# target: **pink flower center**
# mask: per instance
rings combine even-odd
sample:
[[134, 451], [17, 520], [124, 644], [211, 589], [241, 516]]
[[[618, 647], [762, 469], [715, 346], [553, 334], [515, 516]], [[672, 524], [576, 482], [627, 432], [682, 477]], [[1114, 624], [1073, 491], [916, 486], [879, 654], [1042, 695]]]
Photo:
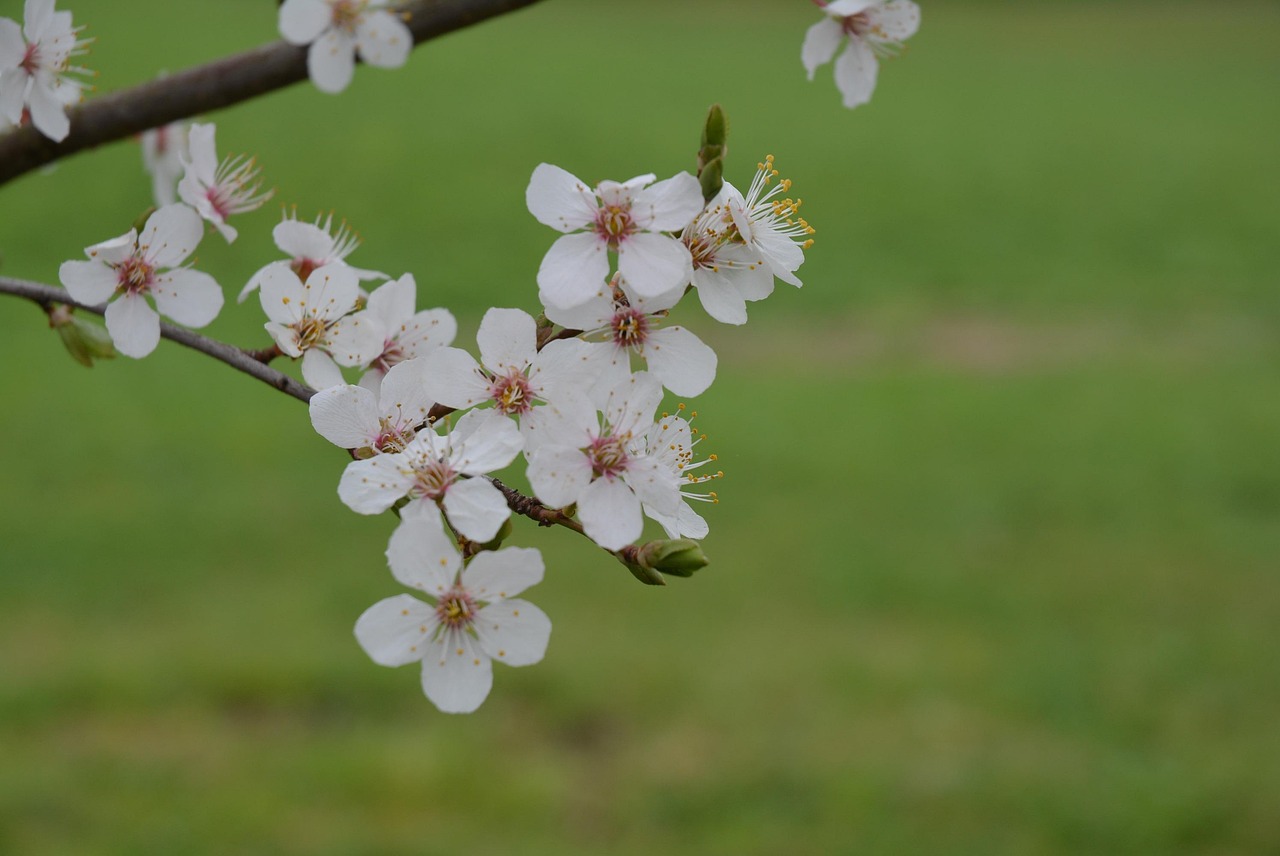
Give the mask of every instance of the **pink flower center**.
[[137, 256], [133, 256], [123, 262], [116, 267], [117, 281], [117, 292], [133, 294], [140, 293], [146, 293], [154, 282], [155, 276], [155, 268], [145, 260]]
[[490, 394], [498, 410], [508, 415], [523, 415], [531, 410], [534, 403], [535, 395], [527, 377], [516, 369], [512, 369], [507, 376], [495, 378], [490, 388]]
[[206, 198], [217, 215], [225, 221], [235, 211], [233, 205], [232, 191], [218, 183], [206, 190]]
[[844, 18], [842, 22], [842, 27], [845, 33], [854, 37], [861, 38], [868, 32], [872, 30], [873, 26], [867, 12], [859, 12], [857, 14]]
[[625, 238], [637, 230], [632, 219], [629, 205], [622, 206], [608, 205], [598, 209], [595, 222], [595, 229], [598, 235], [609, 243], [610, 247], [615, 248]]
[[335, 27], [353, 33], [356, 25], [368, 4], [368, 0], [337, 0], [332, 3], [332, 22]]
[[308, 316], [296, 324], [295, 328], [298, 338], [298, 346], [302, 351], [314, 347], [322, 342], [328, 329], [328, 325], [323, 321], [313, 316]]
[[386, 339], [384, 342], [384, 347], [381, 355], [374, 361], [373, 366], [386, 373], [392, 367], [402, 362], [406, 359], [406, 355], [403, 350], [398, 341], [391, 339]]
[[457, 473], [444, 461], [437, 459], [429, 459], [416, 465], [416, 481], [411, 491], [412, 495], [437, 501], [443, 499], [448, 487], [457, 479]]
[[415, 432], [411, 426], [403, 426], [387, 417], [380, 417], [380, 431], [374, 442], [374, 448], [381, 453], [397, 453], [402, 451], [415, 436]]
[[304, 257], [292, 259], [290, 267], [300, 280], [305, 283], [313, 271], [322, 265], [324, 262]]
[[613, 341], [618, 348], [641, 348], [647, 340], [649, 333], [649, 318], [632, 307], [625, 307], [619, 309], [612, 319], [610, 328]]
[[611, 435], [596, 438], [585, 451], [591, 463], [594, 476], [599, 477], [613, 478], [626, 471], [629, 459], [622, 439], [616, 436]]
[[436, 606], [436, 615], [441, 624], [448, 629], [466, 629], [472, 624], [477, 611], [474, 600], [466, 590], [456, 586], [440, 598]]
[[29, 43], [26, 47], [23, 57], [19, 64], [20, 68], [29, 75], [35, 75], [40, 66], [39, 47], [38, 43]]

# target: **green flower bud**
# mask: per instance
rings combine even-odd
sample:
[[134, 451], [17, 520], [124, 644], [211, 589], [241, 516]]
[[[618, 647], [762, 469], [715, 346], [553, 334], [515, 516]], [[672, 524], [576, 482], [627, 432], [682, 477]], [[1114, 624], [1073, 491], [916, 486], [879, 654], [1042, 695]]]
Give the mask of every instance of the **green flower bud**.
[[68, 353], [78, 362], [87, 367], [92, 367], [94, 359], [107, 359], [115, 356], [115, 350], [110, 337], [105, 328], [73, 314], [69, 306], [57, 305], [49, 313], [50, 325], [55, 329]]
[[707, 566], [709, 561], [697, 542], [689, 539], [655, 540], [646, 544], [638, 550], [637, 557], [640, 565], [651, 570], [682, 577], [689, 577], [695, 572]]

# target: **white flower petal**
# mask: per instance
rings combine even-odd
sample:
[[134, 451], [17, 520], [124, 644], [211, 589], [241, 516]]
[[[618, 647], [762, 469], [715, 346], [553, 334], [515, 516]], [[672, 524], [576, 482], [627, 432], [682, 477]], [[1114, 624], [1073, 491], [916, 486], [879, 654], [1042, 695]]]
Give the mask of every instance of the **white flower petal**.
[[362, 387], [344, 384], [319, 391], [309, 401], [309, 411], [313, 428], [328, 441], [344, 449], [357, 449], [370, 445], [380, 432], [377, 402], [374, 393]]
[[454, 584], [457, 571], [462, 565], [462, 560], [450, 536], [445, 533], [440, 514], [433, 504], [412, 503], [402, 511], [402, 519], [389, 541], [386, 556], [394, 577], [405, 586], [420, 590], [434, 597], [443, 596]]
[[543, 659], [549, 640], [551, 629], [551, 621], [542, 610], [533, 604], [520, 599], [501, 601], [491, 604], [480, 611], [475, 623], [480, 648], [492, 658], [514, 667], [531, 665]]
[[214, 184], [218, 164], [216, 154], [216, 125], [209, 123], [193, 123], [188, 131], [188, 143], [187, 152], [190, 159], [187, 163], [187, 168], [184, 180], [189, 176], [206, 186]]
[[464, 633], [454, 632], [446, 635], [438, 649], [423, 660], [421, 680], [424, 693], [443, 713], [468, 713], [476, 710], [488, 695], [492, 685], [492, 667], [490, 658], [480, 650], [478, 642]]
[[492, 409], [470, 410], [459, 419], [450, 435], [452, 450], [450, 457], [450, 466], [457, 471], [469, 475], [478, 475], [494, 471], [508, 465], [523, 448], [523, 440], [514, 422]]
[[404, 65], [413, 46], [412, 34], [400, 19], [390, 12], [379, 10], [365, 12], [357, 26], [356, 39], [361, 60], [370, 65], [385, 68], [392, 68]]
[[383, 328], [366, 310], [342, 318], [331, 325], [325, 333], [324, 346], [338, 364], [345, 366], [359, 366], [369, 362], [380, 354], [385, 341]]
[[878, 62], [869, 45], [860, 39], [850, 38], [846, 48], [837, 59], [834, 68], [836, 84], [843, 96], [843, 105], [848, 108], [853, 108], [870, 101], [876, 82], [878, 70]]
[[278, 23], [280, 35], [288, 42], [297, 45], [311, 44], [332, 22], [332, 11], [330, 5], [322, 0], [286, 0], [279, 10]]
[[539, 299], [544, 305], [546, 318], [567, 329], [590, 331], [606, 326], [614, 315], [614, 305], [612, 297], [612, 290], [608, 283], [602, 280], [596, 292], [584, 302], [576, 306], [565, 308], [558, 307], [540, 294]]
[[108, 305], [104, 314], [107, 329], [117, 350], [121, 353], [134, 358], [143, 358], [155, 350], [160, 337], [159, 317], [140, 294], [126, 294]]
[[7, 18], [0, 18], [0, 68], [5, 70], [14, 69], [19, 65], [25, 53], [26, 45], [19, 26], [15, 21]]
[[681, 501], [679, 478], [669, 468], [653, 457], [644, 456], [631, 459], [624, 478], [641, 502], [664, 514], [676, 514]]
[[605, 243], [594, 233], [585, 232], [560, 236], [542, 259], [536, 280], [544, 302], [563, 308], [575, 306], [588, 300], [599, 291], [600, 284], [608, 276], [609, 266]]
[[139, 253], [152, 264], [158, 267], [166, 268], [178, 266], [194, 251], [202, 236], [203, 229], [199, 215], [185, 204], [172, 204], [159, 209], [149, 217], [138, 239]]
[[910, 0], [896, 0], [883, 4], [874, 14], [873, 21], [889, 40], [903, 41], [915, 34], [918, 29], [920, 21], [920, 10], [918, 5]]
[[833, 0], [824, 7], [824, 11], [827, 15], [837, 18], [844, 18], [857, 14], [874, 6], [883, 4], [882, 0]]
[[580, 449], [590, 442], [594, 430], [598, 428], [597, 412], [587, 395], [580, 389], [562, 389], [557, 391], [555, 398], [542, 405], [536, 406], [520, 417], [519, 429], [524, 441], [524, 447], [527, 454], [544, 445], [572, 446]]
[[707, 269], [699, 269], [694, 272], [692, 280], [703, 308], [711, 317], [723, 323], [738, 325], [745, 324], [747, 320], [745, 300], [734, 286], [727, 272]]
[[588, 537], [605, 549], [617, 550], [635, 541], [642, 534], [643, 522], [640, 502], [633, 490], [623, 480], [602, 477], [593, 481], [583, 489], [578, 501], [578, 516]]
[[447, 406], [461, 409], [473, 406], [489, 399], [489, 384], [475, 359], [465, 351], [457, 348], [446, 347], [433, 350], [424, 357], [424, 384], [427, 394], [436, 401]]
[[425, 363], [420, 359], [412, 359], [393, 366], [382, 378], [377, 394], [378, 408], [381, 415], [389, 417], [398, 425], [419, 425], [425, 422], [434, 402], [425, 389]]
[[333, 357], [321, 349], [315, 347], [306, 349], [302, 355], [301, 370], [304, 381], [315, 390], [322, 390], [333, 386], [344, 385], [346, 381]]
[[308, 277], [305, 284], [306, 290], [307, 311], [316, 317], [328, 320], [335, 320], [353, 311], [360, 296], [359, 280], [349, 267], [341, 263], [331, 263], [315, 269]]
[[594, 221], [598, 207], [594, 192], [580, 179], [558, 166], [542, 163], [534, 171], [526, 191], [526, 203], [529, 210], [539, 222], [566, 233], [579, 229]]
[[395, 340], [404, 354], [409, 358], [422, 356], [436, 348], [448, 345], [454, 340], [457, 330], [456, 320], [448, 310], [439, 308], [420, 311], [396, 327], [386, 329], [387, 334]]
[[485, 551], [477, 554], [467, 566], [462, 575], [462, 583], [478, 601], [492, 602], [515, 597], [544, 578], [545, 567], [540, 553], [537, 549], [509, 547], [494, 551]]
[[349, 84], [354, 74], [355, 54], [355, 42], [340, 30], [330, 29], [313, 42], [308, 51], [307, 62], [309, 77], [317, 88], [323, 92], [334, 94], [343, 91]]
[[66, 114], [66, 105], [56, 97], [40, 77], [36, 77], [32, 82], [27, 95], [27, 105], [30, 111], [31, 122], [43, 135], [56, 142], [60, 142], [68, 136], [70, 128], [70, 121]]
[[413, 316], [416, 302], [416, 281], [412, 274], [406, 273], [400, 279], [388, 281], [370, 293], [365, 309], [381, 323], [389, 335], [393, 335], [396, 330]]
[[458, 481], [448, 487], [442, 502], [444, 510], [449, 522], [458, 533], [470, 540], [483, 543], [493, 539], [502, 525], [510, 516], [510, 510], [502, 493], [486, 479], [478, 477]]
[[618, 248], [618, 269], [630, 287], [643, 296], [656, 296], [664, 294], [689, 282], [692, 271], [692, 259], [688, 249], [681, 241], [666, 235], [647, 233], [640, 233], [629, 236]]
[[346, 466], [337, 489], [341, 501], [357, 513], [368, 515], [382, 513], [407, 494], [415, 480], [414, 473], [400, 466], [402, 459], [399, 454], [377, 455], [367, 460], [354, 461]]
[[401, 594], [378, 602], [366, 610], [357, 620], [354, 631], [358, 642], [374, 662], [389, 667], [399, 666], [421, 660], [428, 651], [429, 640], [438, 622], [433, 607], [407, 594]]
[[64, 262], [59, 269], [59, 278], [69, 294], [74, 300], [87, 305], [94, 306], [106, 302], [114, 293], [118, 283], [118, 275], [115, 270], [97, 261], [79, 261], [74, 260]]
[[537, 447], [530, 455], [526, 474], [534, 493], [539, 500], [553, 508], [562, 508], [576, 502], [593, 475], [590, 462], [581, 449], [562, 445], [548, 445]]
[[817, 68], [833, 58], [843, 36], [843, 31], [839, 23], [829, 16], [808, 27], [802, 48], [802, 61], [807, 71], [809, 80], [813, 80]]
[[287, 326], [297, 325], [306, 316], [308, 292], [305, 286], [294, 272], [286, 265], [270, 266], [260, 272], [260, 301], [263, 311], [271, 321]]
[[661, 329], [652, 333], [643, 351], [648, 368], [662, 383], [665, 387], [677, 395], [691, 397], [699, 395], [707, 389], [715, 378], [717, 363], [716, 353], [695, 335], [683, 327], [676, 326]]
[[652, 231], [680, 231], [697, 217], [705, 205], [698, 179], [685, 171], [670, 178], [656, 183], [638, 193], [632, 205], [632, 215], [635, 222], [640, 228]]
[[198, 328], [206, 325], [216, 318], [224, 303], [224, 296], [221, 288], [213, 277], [206, 273], [190, 269], [180, 268], [157, 276], [154, 284], [150, 291], [160, 313], [186, 326]]
[[504, 375], [511, 370], [522, 372], [531, 364], [537, 355], [536, 340], [536, 323], [530, 315], [519, 309], [491, 308], [484, 315], [476, 337], [483, 366], [497, 374]]

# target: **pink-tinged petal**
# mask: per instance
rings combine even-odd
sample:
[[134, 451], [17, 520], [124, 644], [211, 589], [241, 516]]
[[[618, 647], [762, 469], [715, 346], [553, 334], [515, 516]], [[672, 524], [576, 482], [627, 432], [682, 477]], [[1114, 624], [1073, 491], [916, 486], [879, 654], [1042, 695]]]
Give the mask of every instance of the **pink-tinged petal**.
[[388, 335], [394, 335], [397, 330], [413, 316], [416, 302], [416, 281], [412, 274], [407, 273], [397, 280], [390, 280], [371, 292], [365, 309], [381, 323]]
[[29, 79], [26, 72], [16, 67], [0, 71], [0, 118], [5, 120], [14, 125], [21, 121], [25, 103], [26, 88]]
[[477, 341], [482, 363], [487, 369], [504, 376], [511, 370], [522, 372], [531, 364], [537, 355], [536, 340], [536, 323], [530, 315], [519, 309], [491, 308], [484, 315], [477, 334]]
[[457, 322], [447, 309], [437, 308], [420, 311], [395, 328], [387, 328], [388, 334], [394, 338], [404, 354], [408, 357], [420, 357], [439, 347], [450, 345], [456, 336]]
[[279, 10], [278, 25], [281, 36], [290, 44], [301, 45], [312, 43], [332, 22], [332, 11], [330, 6], [322, 0], [285, 0]]
[[498, 601], [483, 608], [477, 616], [474, 627], [477, 633], [480, 648], [493, 659], [514, 667], [527, 666], [541, 661], [545, 654], [551, 630], [551, 621], [542, 610], [533, 604], [520, 599]]
[[823, 8], [827, 15], [839, 18], [845, 18], [859, 13], [879, 4], [881, 0], [833, 0]]
[[425, 363], [420, 359], [412, 359], [395, 365], [382, 377], [377, 394], [377, 411], [382, 415], [390, 417], [399, 426], [419, 425], [425, 422], [434, 402], [425, 389]]
[[407, 493], [415, 480], [413, 472], [400, 466], [401, 456], [392, 454], [376, 456], [367, 460], [355, 461], [347, 465], [340, 480], [338, 494], [343, 503], [359, 514], [376, 514], [384, 512]]
[[492, 684], [492, 660], [480, 650], [478, 642], [464, 633], [455, 631], [447, 634], [432, 654], [424, 658], [421, 677], [424, 694], [441, 711], [447, 713], [470, 713], [477, 709], [489, 694]]
[[70, 121], [66, 114], [66, 106], [47, 86], [41, 78], [37, 77], [32, 83], [27, 98], [27, 105], [30, 111], [32, 124], [46, 137], [56, 142], [64, 140], [69, 135]]
[[206, 273], [189, 269], [177, 269], [157, 276], [151, 292], [160, 313], [186, 326], [200, 328], [211, 322], [219, 314], [224, 302], [224, 296], [221, 288], [213, 277]]
[[489, 384], [475, 359], [465, 351], [457, 348], [446, 347], [433, 350], [424, 357], [424, 384], [427, 394], [436, 401], [447, 406], [461, 409], [473, 406], [489, 399]]
[[343, 91], [349, 84], [354, 74], [355, 54], [355, 42], [340, 30], [330, 29], [312, 43], [308, 51], [307, 63], [309, 76], [314, 84], [320, 91], [333, 94]]
[[747, 320], [747, 313], [744, 299], [734, 286], [727, 272], [718, 272], [707, 269], [695, 270], [692, 280], [703, 308], [711, 317], [723, 323], [738, 325], [745, 324]]
[[478, 475], [494, 471], [508, 465], [523, 448], [523, 440], [515, 423], [507, 417], [492, 409], [468, 411], [459, 419], [450, 435], [452, 449], [449, 459], [450, 466], [456, 471], [469, 475]]
[[264, 312], [271, 321], [288, 326], [297, 324], [306, 316], [308, 291], [295, 273], [286, 265], [265, 268], [260, 275], [260, 302]]
[[841, 25], [834, 19], [826, 17], [809, 27], [803, 43], [801, 57], [810, 81], [814, 79], [816, 69], [833, 58], [843, 36]]
[[306, 279], [306, 310], [314, 316], [332, 321], [346, 315], [354, 310], [360, 295], [359, 280], [346, 264], [332, 263], [315, 269]]
[[324, 339], [326, 349], [330, 352], [337, 363], [344, 366], [357, 366], [366, 364], [380, 354], [385, 340], [383, 327], [367, 312], [361, 311], [340, 319], [329, 328]]
[[429, 640], [438, 622], [434, 608], [408, 594], [401, 594], [378, 602], [366, 610], [357, 620], [354, 631], [357, 641], [374, 662], [384, 666], [395, 667], [421, 660], [428, 651]]
[[358, 24], [356, 37], [360, 58], [369, 65], [386, 68], [394, 68], [404, 65], [413, 46], [413, 35], [397, 16], [387, 11], [367, 11]]
[[485, 602], [493, 602], [515, 597], [544, 578], [545, 566], [538, 549], [509, 547], [494, 551], [485, 551], [477, 554], [463, 571], [462, 583], [475, 599]]
[[681, 503], [680, 484], [678, 476], [656, 458], [646, 456], [631, 459], [624, 477], [641, 502], [664, 514], [676, 514]]
[[319, 391], [309, 401], [309, 411], [313, 428], [325, 439], [341, 448], [354, 449], [370, 446], [380, 433], [378, 406], [374, 393], [362, 387], [344, 384]]
[[216, 153], [216, 125], [209, 123], [193, 123], [188, 131], [188, 153], [190, 160], [186, 163], [187, 169], [184, 182], [187, 176], [191, 176], [207, 187], [214, 183], [218, 163]]
[[589, 459], [580, 449], [562, 445], [544, 445], [531, 452], [527, 469], [527, 477], [537, 498], [551, 508], [562, 508], [576, 502], [593, 475]]
[[918, 5], [910, 0], [895, 0], [881, 6], [873, 16], [873, 22], [883, 33], [888, 38], [895, 41], [903, 41], [915, 34], [918, 29], [920, 21], [920, 10]]
[[559, 237], [543, 258], [537, 276], [537, 282], [544, 302], [563, 308], [575, 306], [592, 298], [599, 291], [599, 285], [609, 274], [609, 265], [606, 250], [607, 244], [594, 233], [584, 232]]
[[431, 504], [416, 502], [405, 507], [402, 519], [389, 541], [386, 556], [393, 575], [402, 585], [420, 590], [437, 598], [452, 588], [462, 561], [451, 537], [445, 533], [439, 511]]
[[307, 348], [302, 355], [301, 370], [304, 381], [315, 390], [322, 390], [333, 386], [344, 385], [346, 381], [332, 356], [318, 348]]
[[692, 259], [688, 249], [681, 241], [666, 235], [647, 233], [630, 235], [618, 248], [618, 269], [629, 286], [642, 296], [658, 296], [688, 283], [692, 273]]
[[104, 314], [107, 329], [117, 350], [121, 353], [134, 358], [141, 358], [150, 354], [157, 346], [160, 336], [159, 317], [140, 294], [125, 294], [108, 306]]
[[578, 515], [586, 535], [602, 547], [609, 550], [617, 550], [635, 541], [642, 534], [643, 522], [640, 502], [635, 493], [620, 479], [598, 478], [584, 488], [578, 502]]
[[698, 179], [686, 172], [682, 172], [671, 178], [658, 182], [638, 193], [632, 205], [632, 217], [640, 228], [652, 231], [680, 231], [697, 217], [704, 207], [704, 201]]
[[106, 302], [115, 291], [118, 284], [118, 276], [116, 270], [96, 261], [73, 261], [64, 262], [59, 269], [60, 280], [71, 297], [78, 302], [92, 306]]
[[510, 516], [510, 510], [502, 493], [493, 485], [482, 477], [457, 481], [447, 489], [442, 503], [444, 512], [453, 528], [465, 538], [482, 543], [493, 539], [502, 525]]
[[876, 84], [879, 63], [869, 45], [860, 39], [851, 38], [846, 48], [836, 60], [834, 71], [837, 87], [842, 94], [844, 107], [853, 108], [870, 101]]
[[542, 162], [534, 171], [526, 191], [526, 203], [529, 210], [538, 221], [559, 231], [567, 233], [581, 228], [594, 221], [598, 207], [594, 192], [578, 178], [560, 167]]
[[167, 268], [179, 265], [192, 253], [199, 242], [203, 231], [200, 217], [188, 205], [174, 204], [159, 209], [149, 217], [138, 239], [139, 253], [156, 267]]
[[715, 378], [717, 363], [716, 353], [695, 335], [683, 327], [676, 326], [656, 330], [650, 337], [643, 351], [649, 371], [659, 378], [664, 386], [676, 395], [691, 397], [699, 395], [707, 389]]
[[6, 18], [0, 18], [0, 70], [8, 70], [16, 68], [24, 57], [25, 51], [25, 41], [22, 36], [19, 25], [13, 20]]
[[612, 288], [602, 279], [597, 290], [584, 302], [576, 306], [565, 308], [555, 306], [540, 294], [539, 299], [544, 305], [546, 318], [567, 329], [590, 331], [606, 326], [614, 315], [614, 305], [612, 297]]

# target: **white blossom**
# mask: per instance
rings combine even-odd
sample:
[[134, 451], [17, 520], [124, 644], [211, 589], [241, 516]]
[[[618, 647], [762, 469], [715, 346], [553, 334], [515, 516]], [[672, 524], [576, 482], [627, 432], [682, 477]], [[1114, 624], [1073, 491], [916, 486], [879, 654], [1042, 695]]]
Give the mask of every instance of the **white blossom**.
[[455, 531], [468, 539], [483, 542], [492, 539], [511, 513], [504, 496], [491, 482], [480, 476], [509, 465], [524, 445], [514, 423], [489, 409], [464, 413], [451, 430], [441, 434], [435, 426], [423, 428], [401, 452], [380, 455], [348, 464], [339, 483], [339, 496], [348, 507], [361, 514], [381, 514], [403, 498], [409, 497], [409, 505], [439, 506]]
[[[304, 282], [316, 268], [331, 264], [347, 264], [345, 260], [361, 243], [357, 234], [349, 229], [345, 221], [339, 223], [335, 233], [332, 212], [322, 221], [319, 215], [313, 224], [296, 220], [296, 210], [286, 212], [281, 222], [274, 227], [272, 234], [276, 246], [291, 258], [272, 262], [255, 272], [237, 298], [243, 303], [260, 285], [262, 275], [268, 268], [282, 266], [290, 268]], [[359, 280], [386, 279], [386, 273], [352, 267], [348, 265]]]
[[677, 516], [681, 497], [678, 478], [656, 454], [643, 446], [643, 438], [653, 424], [652, 414], [662, 394], [661, 385], [645, 372], [632, 375], [610, 393], [601, 419], [580, 425], [531, 452], [527, 475], [536, 496], [550, 507], [561, 508], [576, 503], [585, 534], [599, 545], [610, 550], [617, 550], [636, 540], [643, 530], [642, 503], [663, 515]]
[[291, 357], [301, 357], [303, 379], [317, 390], [344, 383], [339, 366], [359, 366], [381, 347], [384, 335], [375, 320], [365, 312], [356, 312], [360, 295], [356, 275], [344, 265], [331, 264], [315, 269], [304, 282], [288, 267], [276, 267], [263, 272], [260, 298], [261, 304], [270, 321], [264, 325], [283, 353]]
[[88, 41], [77, 38], [81, 28], [73, 28], [71, 12], [55, 10], [55, 0], [26, 0], [24, 7], [24, 23], [21, 30], [12, 19], [0, 18], [0, 114], [12, 125], [22, 124], [24, 111], [39, 132], [54, 141], [61, 141], [69, 135], [70, 124], [65, 110], [80, 101], [84, 84], [71, 75], [89, 75], [86, 69], [70, 65], [71, 59], [87, 52]]
[[[185, 205], [175, 204], [160, 208], [148, 218], [140, 236], [136, 230], [85, 249], [90, 261], [67, 261], [60, 266], [59, 277], [73, 299], [91, 306], [112, 300], [105, 310], [106, 327], [117, 349], [128, 357], [141, 358], [153, 352], [160, 338], [159, 312], [189, 327], [203, 327], [215, 318], [223, 305], [223, 293], [212, 276], [180, 266], [200, 242], [203, 230], [199, 216]], [[147, 295], [155, 301], [156, 310], [147, 303]]]
[[[674, 515], [647, 503], [643, 504], [644, 513], [659, 523], [669, 538], [684, 537], [698, 539], [705, 537], [709, 531], [706, 521], [691, 508], [688, 501], [718, 503], [718, 495], [713, 491], [703, 492], [700, 486], [710, 481], [723, 477], [723, 472], [703, 473], [698, 470], [719, 458], [713, 454], [700, 460], [694, 459], [694, 447], [705, 439], [682, 415], [665, 414], [648, 431], [642, 439], [643, 452], [654, 457], [680, 481], [680, 503]], [[680, 405], [680, 412], [684, 412], [684, 405]]]
[[538, 351], [536, 321], [519, 309], [493, 308], [486, 312], [477, 334], [480, 362], [460, 348], [436, 348], [426, 358], [427, 392], [439, 402], [450, 407], [465, 408], [491, 402], [496, 411], [517, 418], [528, 451], [562, 434], [566, 427], [592, 417], [595, 411], [587, 394], [598, 376], [598, 367], [591, 361], [589, 344], [577, 339], [553, 340]]
[[687, 248], [667, 233], [681, 231], [704, 207], [699, 181], [685, 172], [647, 187], [656, 178], [652, 173], [621, 183], [605, 180], [592, 189], [568, 171], [543, 162], [534, 171], [525, 194], [528, 208], [538, 221], [566, 234], [557, 239], [544, 257], [536, 278], [545, 302], [567, 309], [589, 300], [609, 274], [608, 249], [618, 253], [618, 271], [638, 293], [651, 298], [687, 284], [692, 261]]
[[185, 171], [178, 188], [180, 197], [206, 220], [213, 224], [230, 244], [237, 238], [237, 230], [226, 222], [230, 216], [256, 209], [274, 194], [273, 190], [261, 191], [260, 171], [253, 159], [246, 156], [228, 157], [219, 165], [216, 154], [214, 125], [194, 123], [188, 131], [188, 152], [182, 163]]
[[184, 162], [187, 158], [187, 125], [183, 122], [176, 122], [143, 131], [140, 139], [144, 168], [151, 175], [154, 200], [158, 206], [172, 204], [177, 201], [176, 185], [185, 170]]
[[375, 389], [387, 371], [401, 362], [426, 355], [432, 350], [451, 344], [456, 334], [457, 324], [452, 314], [447, 309], [437, 308], [415, 312], [416, 296], [416, 282], [412, 274], [406, 273], [399, 279], [386, 282], [368, 296], [367, 310], [384, 332], [384, 341], [380, 352], [366, 360], [360, 384]]
[[892, 56], [902, 49], [902, 43], [917, 31], [920, 19], [919, 6], [910, 0], [833, 0], [821, 5], [826, 17], [808, 29], [802, 48], [802, 60], [811, 81], [817, 68], [834, 58], [842, 40], [848, 40], [845, 49], [836, 60], [834, 70], [836, 85], [842, 94], [844, 106], [854, 108], [869, 101], [876, 85], [879, 58]]
[[309, 408], [313, 427], [322, 436], [339, 447], [352, 450], [362, 459], [376, 454], [401, 452], [416, 435], [418, 429], [426, 424], [433, 402], [426, 393], [423, 383], [423, 364], [421, 360], [409, 360], [395, 365], [383, 376], [376, 391], [365, 386], [347, 385], [333, 386], [319, 391], [310, 399]]
[[612, 388], [630, 373], [632, 353], [645, 361], [647, 369], [667, 388], [680, 396], [697, 396], [708, 388], [715, 377], [717, 362], [715, 352], [685, 327], [677, 326], [662, 326], [671, 309], [683, 295], [683, 287], [656, 297], [647, 298], [635, 292], [619, 275], [615, 280], [617, 286], [604, 286], [588, 301], [568, 310], [547, 306], [546, 314], [549, 319], [567, 328], [583, 331], [583, 338], [591, 344], [591, 356], [601, 364], [599, 387]]
[[495, 551], [482, 551], [465, 563], [436, 518], [406, 509], [402, 521], [392, 536], [386, 553], [392, 573], [399, 582], [428, 596], [427, 603], [406, 593], [382, 600], [365, 611], [355, 623], [355, 636], [362, 647], [377, 664], [392, 667], [422, 661], [421, 681], [425, 696], [444, 713], [473, 712], [485, 700], [492, 686], [492, 661], [514, 666], [532, 665], [544, 657], [552, 624], [542, 609], [516, 596], [543, 579], [544, 563], [537, 549], [510, 547]]
[[404, 65], [413, 44], [413, 35], [396, 14], [387, 10], [388, 0], [285, 0], [279, 10], [279, 31], [286, 41], [296, 45], [310, 45], [307, 58], [309, 76], [319, 90], [329, 93], [338, 93], [345, 89], [352, 79], [356, 52], [366, 64], [388, 68]]
[[814, 230], [799, 213], [801, 199], [777, 198], [791, 189], [791, 182], [787, 178], [774, 183], [778, 174], [771, 154], [760, 164], [745, 197], [727, 181], [698, 217], [682, 234], [682, 240], [690, 249], [693, 260], [692, 283], [705, 310], [714, 318], [724, 323], [743, 324], [747, 321], [746, 302], [764, 299], [772, 293], [774, 276], [798, 288], [802, 282], [793, 274], [804, 261], [804, 250], [811, 246]]

